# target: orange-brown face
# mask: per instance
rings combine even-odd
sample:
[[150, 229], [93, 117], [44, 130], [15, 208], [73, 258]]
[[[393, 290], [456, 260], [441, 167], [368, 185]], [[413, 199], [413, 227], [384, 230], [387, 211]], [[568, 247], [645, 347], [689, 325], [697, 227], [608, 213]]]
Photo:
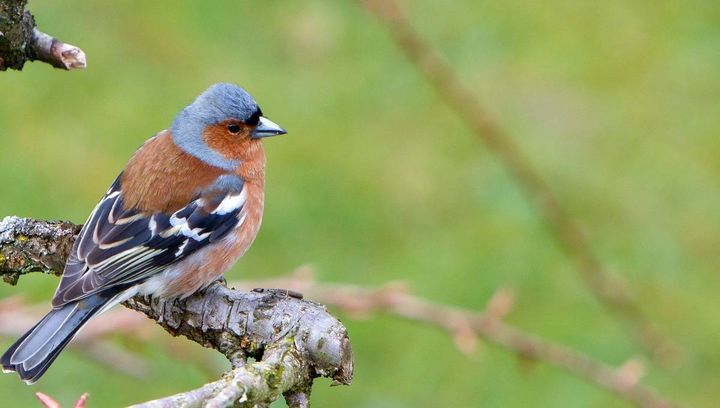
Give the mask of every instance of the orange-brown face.
[[222, 155], [224, 159], [238, 161], [240, 165], [235, 169], [235, 173], [241, 176], [247, 182], [264, 183], [265, 154], [262, 145], [261, 139], [251, 137], [256, 127], [237, 120], [227, 120], [207, 127], [203, 133], [203, 140], [209, 148]]
[[262, 148], [260, 139], [252, 139], [252, 132], [256, 126], [237, 120], [230, 119], [213, 125], [207, 126], [203, 133], [203, 137], [204, 141], [208, 147], [222, 155], [225, 159], [232, 160], [248, 161], [256, 157]]

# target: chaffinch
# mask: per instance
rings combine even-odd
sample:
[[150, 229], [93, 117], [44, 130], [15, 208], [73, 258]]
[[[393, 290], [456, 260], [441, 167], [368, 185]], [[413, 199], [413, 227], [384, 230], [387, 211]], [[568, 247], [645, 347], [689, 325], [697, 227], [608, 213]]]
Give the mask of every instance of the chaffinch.
[[264, 203], [264, 170], [266, 160], [261, 141], [264, 137], [286, 134], [285, 130], [265, 117], [252, 96], [236, 85], [220, 83], [212, 86], [178, 114], [169, 130], [162, 131], [150, 139], [137, 151], [92, 212], [74, 244], [52, 303], [52, 310], [5, 352], [1, 359], [4, 372], [15, 371], [28, 385], [37, 381], [78, 331], [89, 319], [112, 306], [138, 294], [169, 298], [186, 297], [218, 279], [244, 254], [254, 240], [260, 226]]

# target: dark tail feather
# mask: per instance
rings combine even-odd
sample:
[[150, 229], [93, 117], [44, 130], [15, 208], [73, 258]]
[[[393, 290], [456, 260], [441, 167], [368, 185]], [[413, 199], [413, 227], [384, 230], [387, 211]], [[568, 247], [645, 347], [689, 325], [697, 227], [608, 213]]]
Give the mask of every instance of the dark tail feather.
[[23, 380], [29, 384], [36, 382], [45, 372], [82, 326], [92, 317], [99, 312], [110, 299], [106, 296], [99, 294], [63, 306], [58, 309], [53, 309], [38, 323], [17, 341], [0, 358], [4, 372], [16, 371]]

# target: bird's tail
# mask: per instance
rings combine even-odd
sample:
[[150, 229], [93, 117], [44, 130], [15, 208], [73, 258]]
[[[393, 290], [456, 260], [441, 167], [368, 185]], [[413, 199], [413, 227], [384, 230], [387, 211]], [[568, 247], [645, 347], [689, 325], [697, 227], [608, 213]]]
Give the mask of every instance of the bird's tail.
[[43, 375], [59, 354], [84, 324], [92, 317], [100, 311], [109, 300], [105, 295], [97, 294], [81, 300], [67, 304], [57, 309], [53, 309], [39, 322], [18, 340], [2, 355], [1, 360], [4, 372], [10, 372], [15, 371], [27, 384], [33, 384]]

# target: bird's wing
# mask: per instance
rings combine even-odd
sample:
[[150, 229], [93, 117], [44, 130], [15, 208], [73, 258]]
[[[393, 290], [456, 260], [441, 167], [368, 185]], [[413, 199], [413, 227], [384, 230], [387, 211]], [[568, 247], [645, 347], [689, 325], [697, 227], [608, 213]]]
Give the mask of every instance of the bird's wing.
[[247, 194], [245, 188], [197, 198], [186, 206], [171, 214], [141, 212], [134, 209], [123, 209], [123, 199], [119, 177], [93, 211], [74, 244], [60, 283], [57, 289], [52, 303], [55, 308], [110, 288], [123, 288], [143, 281], [209, 244], [218, 241], [245, 219], [243, 209]]

